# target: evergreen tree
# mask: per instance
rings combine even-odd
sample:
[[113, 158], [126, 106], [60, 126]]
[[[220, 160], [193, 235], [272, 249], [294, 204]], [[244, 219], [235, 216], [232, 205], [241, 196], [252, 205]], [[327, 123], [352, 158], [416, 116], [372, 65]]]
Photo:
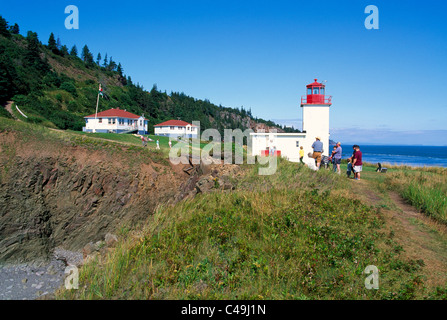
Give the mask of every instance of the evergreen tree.
[[29, 31], [26, 38], [27, 42], [26, 51], [24, 58], [25, 63], [37, 71], [39, 76], [42, 76], [51, 69], [47, 61], [41, 59], [39, 45], [41, 44], [38, 38], [37, 33]]
[[53, 33], [51, 33], [48, 41], [48, 49], [49, 49], [54, 52], [57, 50], [57, 44]]
[[4, 36], [5, 37], [10, 37], [11, 35], [8, 29], [8, 24], [6, 20], [1, 16], [0, 17], [0, 35]]
[[85, 45], [82, 50], [81, 57], [84, 62], [87, 66], [91, 66], [94, 64], [93, 57], [93, 56], [89, 49], [87, 45]]
[[117, 67], [117, 65], [115, 61], [113, 61], [113, 57], [110, 57], [110, 59], [109, 63], [107, 67], [107, 70], [111, 71], [115, 71]]
[[62, 45], [60, 49], [60, 52], [62, 56], [67, 56], [69, 55], [68, 48], [66, 45]]
[[15, 83], [18, 77], [14, 64], [10, 56], [6, 54], [0, 54], [0, 104], [1, 104], [9, 100], [13, 96], [17, 93], [17, 89]]
[[100, 53], [98, 53], [97, 57], [96, 62], [99, 67], [100, 63], [100, 62], [102, 58]]
[[56, 47], [59, 51], [61, 49], [62, 45], [60, 38], [58, 37], [56, 41]]
[[122, 78], [123, 75], [123, 69], [121, 63], [119, 63], [117, 67], [117, 71]]
[[79, 56], [78, 55], [78, 51], [76, 45], [74, 45], [71, 50], [70, 52], [70, 56], [75, 57]]
[[13, 34], [17, 34], [16, 35], [20, 33], [19, 25], [16, 22], [13, 27], [12, 25], [10, 28], [10, 32]]
[[103, 64], [103, 67], [106, 68], [108, 67], [108, 57], [107, 53], [106, 53]]
[[26, 39], [27, 40], [27, 44], [26, 49], [27, 47], [27, 52], [25, 56], [25, 61], [31, 64], [39, 57], [39, 42], [37, 34], [31, 31], [28, 31]]

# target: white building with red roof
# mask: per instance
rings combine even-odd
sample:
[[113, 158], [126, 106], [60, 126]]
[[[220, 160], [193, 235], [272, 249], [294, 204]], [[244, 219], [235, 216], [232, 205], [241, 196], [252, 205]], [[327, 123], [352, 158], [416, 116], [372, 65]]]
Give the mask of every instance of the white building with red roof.
[[191, 138], [197, 138], [198, 132], [198, 127], [194, 125], [184, 121], [180, 120], [170, 120], [165, 122], [158, 124], [154, 126], [155, 135], [160, 136], [164, 136], [177, 139], [178, 137]]
[[88, 116], [84, 117], [86, 125], [83, 129], [84, 132], [118, 133], [127, 133], [138, 132], [138, 134], [148, 134], [148, 120], [143, 117], [145, 116], [139, 116], [127, 111], [117, 108], [115, 109], [111, 109]]
[[299, 162], [299, 155], [300, 147], [303, 147], [304, 155], [304, 160], [308, 159], [308, 153], [315, 151], [312, 146], [318, 136], [323, 145], [322, 155], [326, 156], [330, 156], [332, 151], [329, 144], [330, 134], [330, 109], [332, 105], [332, 96], [326, 95], [326, 85], [315, 81], [307, 86], [307, 95], [301, 97], [302, 119], [302, 133], [285, 133], [259, 132], [251, 133], [252, 141], [252, 156], [268, 155], [272, 149], [279, 155], [293, 162]]

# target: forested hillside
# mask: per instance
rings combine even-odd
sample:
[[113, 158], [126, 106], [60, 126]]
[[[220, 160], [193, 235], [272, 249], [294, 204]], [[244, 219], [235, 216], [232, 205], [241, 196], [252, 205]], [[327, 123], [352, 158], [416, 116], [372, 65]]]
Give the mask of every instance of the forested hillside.
[[[85, 44], [80, 51], [76, 46], [69, 48], [52, 34], [46, 42], [40, 40], [37, 33], [30, 31], [23, 37], [17, 24], [10, 24], [0, 16], [0, 104], [5, 105], [7, 101], [14, 101], [28, 116], [28, 121], [60, 129], [82, 130], [84, 123], [83, 117], [95, 113], [99, 83], [103, 89], [103, 96], [100, 102], [100, 111], [118, 107], [137, 114], [144, 114], [149, 120], [149, 131], [153, 132], [153, 125], [167, 120], [180, 118], [186, 122], [201, 121], [201, 130], [216, 128], [222, 132], [224, 128], [261, 129], [277, 128], [279, 132], [299, 132], [294, 129], [279, 126], [272, 122], [253, 117], [251, 109], [247, 110], [242, 107], [234, 109], [216, 105], [207, 100], [196, 99], [181, 93], [173, 92], [169, 93], [158, 91], [156, 84], [148, 92], [139, 84], [133, 82], [131, 77], [124, 74], [123, 66], [106, 53], [94, 55]], [[5, 109], [0, 107], [0, 116], [9, 116]]]

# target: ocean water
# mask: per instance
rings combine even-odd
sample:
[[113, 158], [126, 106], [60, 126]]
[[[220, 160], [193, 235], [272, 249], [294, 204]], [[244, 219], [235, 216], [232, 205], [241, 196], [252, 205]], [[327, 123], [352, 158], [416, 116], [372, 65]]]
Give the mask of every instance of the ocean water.
[[[387, 163], [393, 165], [405, 165], [417, 167], [427, 166], [431, 167], [435, 166], [440, 167], [447, 167], [447, 146], [397, 146], [375, 145], [360, 145], [360, 149], [363, 154], [363, 161], [366, 162], [375, 164], [379, 163]], [[352, 145], [348, 146], [342, 144], [343, 152], [343, 159], [349, 158], [352, 154]]]

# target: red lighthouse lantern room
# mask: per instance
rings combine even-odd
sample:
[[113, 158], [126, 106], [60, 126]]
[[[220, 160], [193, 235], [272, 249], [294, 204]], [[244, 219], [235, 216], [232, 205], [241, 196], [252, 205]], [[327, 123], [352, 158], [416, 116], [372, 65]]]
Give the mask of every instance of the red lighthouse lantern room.
[[316, 81], [308, 85], [307, 86], [307, 94], [306, 96], [302, 96], [301, 103], [302, 105], [307, 104], [332, 105], [331, 104], [332, 96], [326, 96], [325, 93], [325, 85], [321, 83], [317, 82], [317, 79], [314, 80]]

